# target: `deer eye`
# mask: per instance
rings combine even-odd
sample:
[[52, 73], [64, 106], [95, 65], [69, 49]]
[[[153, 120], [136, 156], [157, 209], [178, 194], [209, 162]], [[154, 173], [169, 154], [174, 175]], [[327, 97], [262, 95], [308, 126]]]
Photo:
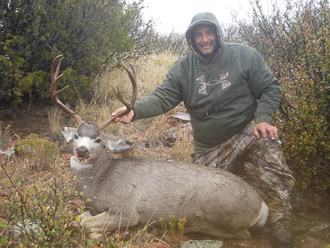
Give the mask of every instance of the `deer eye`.
[[74, 139], [78, 139], [78, 135], [76, 133], [74, 136]]
[[99, 138], [95, 140], [95, 143], [100, 143], [101, 142], [101, 138]]

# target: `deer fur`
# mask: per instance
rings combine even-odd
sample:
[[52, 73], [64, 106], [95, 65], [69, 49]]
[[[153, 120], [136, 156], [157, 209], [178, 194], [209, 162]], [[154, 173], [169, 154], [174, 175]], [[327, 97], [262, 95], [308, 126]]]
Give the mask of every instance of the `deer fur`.
[[100, 132], [98, 127], [82, 122], [77, 129], [65, 127], [61, 130], [67, 142], [73, 141], [73, 154], [70, 164], [73, 171], [80, 179], [78, 187], [79, 191], [84, 192], [84, 199], [92, 199], [85, 204], [89, 211], [83, 214], [83, 221], [93, 232], [112, 231], [122, 228], [132, 227], [140, 225], [144, 226], [153, 222], [158, 222], [161, 217], [168, 223], [171, 212], [177, 218], [187, 217], [186, 232], [198, 232], [223, 238], [241, 238], [245, 239], [250, 237], [249, 228], [259, 229], [265, 225], [268, 214], [268, 207], [254, 189], [238, 176], [224, 170], [191, 164], [134, 158], [116, 159], [108, 157], [104, 146], [114, 153], [119, 153], [132, 148], [132, 143], [118, 137], [106, 135]]

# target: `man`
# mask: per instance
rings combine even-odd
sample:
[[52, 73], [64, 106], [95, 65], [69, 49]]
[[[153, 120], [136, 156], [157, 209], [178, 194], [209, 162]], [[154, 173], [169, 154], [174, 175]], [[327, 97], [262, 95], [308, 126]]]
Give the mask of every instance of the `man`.
[[[293, 247], [293, 238], [289, 228], [291, 209], [289, 200], [291, 191], [295, 181], [290, 170], [285, 162], [278, 137], [278, 129], [271, 124], [271, 115], [275, 113], [280, 103], [281, 91], [279, 83], [265, 63], [260, 54], [255, 49], [239, 44], [223, 42], [219, 23], [213, 13], [198, 13], [192, 20], [186, 34], [187, 42], [192, 51], [174, 63], [168, 72], [162, 84], [156, 88], [152, 94], [135, 103], [134, 109], [127, 115], [117, 119], [116, 122], [128, 123], [133, 120], [155, 116], [165, 113], [183, 101], [187, 110], [191, 116], [191, 123], [193, 128], [194, 144], [193, 162], [208, 166], [216, 167], [233, 171], [244, 162], [250, 162], [259, 168], [260, 174], [260, 179], [265, 187], [270, 198], [268, 204], [270, 208], [270, 221], [272, 229], [272, 235], [271, 239], [272, 247]], [[123, 111], [125, 106], [113, 112], [113, 114]]]

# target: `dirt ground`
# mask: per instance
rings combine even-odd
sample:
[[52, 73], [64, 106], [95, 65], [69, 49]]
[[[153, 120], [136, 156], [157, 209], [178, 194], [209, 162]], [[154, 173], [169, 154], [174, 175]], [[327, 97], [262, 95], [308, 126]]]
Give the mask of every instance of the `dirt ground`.
[[[321, 248], [330, 247], [330, 199], [317, 195], [313, 195], [312, 197], [308, 197], [308, 199], [300, 198], [294, 196], [292, 200], [293, 212], [293, 216], [292, 229], [295, 236], [295, 248]], [[11, 134], [15, 134], [22, 138], [32, 133], [36, 133], [45, 136], [49, 136], [48, 116], [48, 112], [52, 104], [49, 102], [34, 102], [28, 110], [28, 104], [22, 105], [16, 109], [9, 109], [7, 105], [0, 103], [0, 123], [2, 127], [9, 125]], [[223, 240], [223, 247], [227, 248], [242, 247], [270, 248], [269, 235], [253, 235], [251, 239], [247, 240]], [[188, 239], [214, 239], [214, 237], [209, 237], [194, 235], [188, 235]], [[0, 148], [4, 144], [0, 144]], [[167, 152], [171, 150], [168, 148]]]

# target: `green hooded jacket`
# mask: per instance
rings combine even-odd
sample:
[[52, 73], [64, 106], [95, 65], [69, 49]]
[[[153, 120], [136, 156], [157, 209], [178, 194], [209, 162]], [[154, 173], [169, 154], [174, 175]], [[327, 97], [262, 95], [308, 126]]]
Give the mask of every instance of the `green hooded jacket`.
[[[279, 106], [281, 94], [280, 84], [267, 66], [260, 54], [253, 48], [240, 44], [224, 42], [219, 24], [216, 18], [212, 13], [207, 12], [195, 15], [186, 33], [187, 42], [191, 49], [189, 53], [174, 63], [168, 72], [162, 84], [155, 89], [153, 93], [137, 102], [134, 107], [135, 115], [133, 120], [151, 117], [163, 114], [177, 106], [182, 100], [190, 114], [195, 144], [195, 151], [204, 151], [226, 141], [241, 130], [250, 121], [254, 119], [256, 123], [263, 122], [271, 123], [272, 119], [271, 115], [275, 113]], [[192, 37], [192, 31], [196, 25], [206, 23], [212, 25], [216, 31], [218, 40], [217, 53], [210, 61], [204, 59], [195, 47]]]

